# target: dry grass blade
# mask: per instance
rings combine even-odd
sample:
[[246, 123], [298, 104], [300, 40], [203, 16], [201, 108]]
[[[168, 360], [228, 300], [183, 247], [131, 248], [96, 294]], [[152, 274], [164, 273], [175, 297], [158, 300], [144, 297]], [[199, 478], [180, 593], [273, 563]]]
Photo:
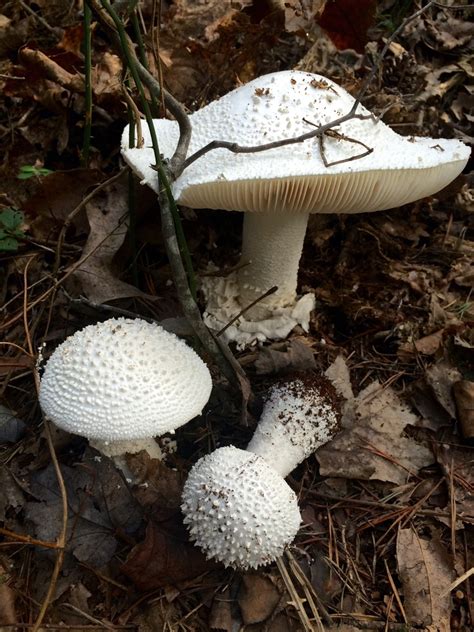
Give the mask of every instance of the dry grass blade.
[[[57, 544], [57, 551], [55, 563], [48, 588], [33, 628], [33, 632], [37, 632], [41, 627], [42, 623], [55, 592], [57, 581], [63, 564], [66, 544], [68, 512], [67, 492], [55, 450], [49, 423], [46, 419], [44, 423], [46, 436], [51, 458], [58, 482], [62, 503], [62, 525]], [[30, 355], [34, 356], [34, 350], [31, 337], [28, 319], [28, 267], [32, 259], [30, 259], [24, 269], [24, 290], [23, 313], [23, 319], [28, 349]], [[40, 384], [40, 379], [36, 366], [33, 370], [33, 376], [37, 394], [39, 394]]]

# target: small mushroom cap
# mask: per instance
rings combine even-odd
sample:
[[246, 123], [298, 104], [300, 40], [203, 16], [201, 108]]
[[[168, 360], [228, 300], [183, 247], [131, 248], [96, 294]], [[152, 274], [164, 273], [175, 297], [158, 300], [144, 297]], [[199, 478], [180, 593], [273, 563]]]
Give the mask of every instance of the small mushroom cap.
[[[470, 154], [470, 149], [459, 140], [451, 140], [401, 136], [375, 117], [360, 104], [356, 112], [369, 118], [348, 120], [324, 136], [323, 150], [318, 138], [257, 153], [233, 153], [223, 148], [211, 151], [188, 167], [173, 185], [173, 192], [179, 202], [194, 208], [208, 208], [247, 211], [322, 213], [345, 213], [374, 211], [396, 207], [433, 194], [443, 188], [461, 172]], [[191, 115], [193, 132], [188, 156], [215, 140], [234, 142], [242, 146], [253, 146], [298, 136], [349, 113], [354, 103], [354, 98], [337, 84], [319, 75], [291, 70], [262, 76], [235, 90]], [[125, 159], [146, 184], [158, 191], [157, 173], [151, 167], [154, 163], [149, 130], [144, 126], [144, 148], [128, 148], [128, 128], [122, 138], [122, 151]], [[162, 154], [168, 158], [173, 154], [178, 138], [178, 127], [175, 121], [161, 119], [154, 121]], [[330, 165], [324, 165], [322, 152]], [[360, 157], [368, 149], [372, 151], [367, 155]]]
[[231, 446], [221, 448], [199, 460], [193, 467], [185, 484], [182, 499], [182, 508], [191, 538], [205, 553], [208, 558], [215, 558], [226, 566], [245, 569], [253, 568], [270, 563], [282, 555], [285, 549], [294, 539], [301, 521], [296, 495], [282, 478], [259, 456]]
[[88, 438], [109, 441], [146, 438], [172, 431], [200, 413], [211, 395], [212, 383], [208, 368], [196, 353], [181, 340], [157, 325], [138, 319], [134, 320], [118, 318], [86, 327], [68, 338], [54, 351], [47, 363], [41, 381], [39, 400], [43, 413], [62, 429]]

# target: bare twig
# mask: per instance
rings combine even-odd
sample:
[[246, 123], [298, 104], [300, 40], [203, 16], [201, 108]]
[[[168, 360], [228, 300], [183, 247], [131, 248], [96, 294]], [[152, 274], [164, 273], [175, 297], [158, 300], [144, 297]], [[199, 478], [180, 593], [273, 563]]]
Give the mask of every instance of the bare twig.
[[197, 151], [185, 160], [182, 166], [182, 171], [210, 151], [217, 149], [225, 149], [233, 153], [257, 153], [268, 150], [285, 146], [301, 143], [307, 140], [320, 136], [329, 130], [339, 125], [348, 120], [356, 118], [364, 120], [373, 116], [371, 115], [359, 115], [355, 113], [359, 103], [356, 101], [348, 113], [326, 124], [317, 127], [309, 132], [290, 138], [280, 139], [276, 141], [255, 146], [242, 146], [235, 142], [221, 141], [212, 141]]
[[[63, 563], [67, 536], [68, 510], [67, 494], [65, 485], [57, 458], [49, 425], [49, 421], [45, 420], [44, 425], [47, 441], [61, 496], [62, 508], [62, 524], [57, 543], [57, 552], [54, 566], [47, 591], [42, 603], [40, 610], [33, 627], [33, 632], [37, 632], [40, 628], [56, 589], [57, 582]], [[29, 353], [33, 356], [34, 352], [29, 326], [28, 317], [28, 267], [32, 259], [30, 259], [25, 267], [24, 274], [24, 289], [23, 312], [23, 318], [28, 349]], [[40, 386], [40, 381], [38, 371], [33, 367], [33, 375], [37, 394], [39, 394]]]
[[[166, 107], [177, 121], [180, 133], [180, 137], [175, 152], [170, 161], [170, 165], [173, 169], [182, 163], [187, 154], [192, 132], [190, 121], [183, 107], [178, 100], [173, 97], [166, 89], [162, 89], [159, 83], [143, 65], [137, 57], [133, 44], [129, 37], [125, 33], [125, 38], [128, 51], [132, 57], [134, 65], [141, 79], [153, 96], [159, 100], [163, 99]], [[87, 2], [94, 12], [99, 21], [112, 35], [115, 41], [115, 45], [120, 49], [121, 45], [117, 33], [116, 26], [112, 18], [101, 5], [100, 0], [87, 0]]]

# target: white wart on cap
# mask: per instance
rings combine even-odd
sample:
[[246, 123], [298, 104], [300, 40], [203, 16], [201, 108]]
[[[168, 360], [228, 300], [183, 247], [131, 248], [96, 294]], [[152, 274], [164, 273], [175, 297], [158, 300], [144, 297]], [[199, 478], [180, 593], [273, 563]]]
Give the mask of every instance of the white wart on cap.
[[296, 495], [282, 478], [259, 456], [234, 447], [221, 448], [199, 460], [193, 467], [185, 484], [182, 499], [182, 508], [191, 538], [206, 554], [228, 566], [245, 569], [253, 568], [270, 563], [282, 555], [285, 549], [294, 539], [301, 521]]
[[54, 351], [47, 363], [41, 381], [39, 400], [43, 413], [62, 429], [92, 439], [107, 442], [124, 441], [157, 436], [173, 430], [200, 414], [210, 395], [212, 383], [209, 371], [197, 354], [181, 340], [157, 325], [138, 319], [134, 320], [118, 318], [86, 327], [68, 338]]
[[[297, 322], [307, 328], [313, 300], [308, 298], [298, 311], [295, 304], [298, 267], [309, 213], [348, 213], [378, 211], [399, 206], [435, 193], [451, 182], [463, 169], [471, 152], [460, 140], [402, 137], [371, 115], [362, 105], [356, 112], [368, 118], [347, 120], [335, 129], [337, 134], [324, 136], [324, 155], [329, 166], [324, 163], [318, 138], [257, 153], [232, 153], [224, 149], [211, 151], [188, 167], [173, 185], [174, 195], [180, 203], [191, 207], [245, 211], [241, 264], [249, 263], [232, 276], [214, 286], [208, 282], [203, 286], [209, 298], [208, 323], [218, 329], [244, 307], [275, 285], [280, 289], [240, 319], [239, 327], [229, 327], [224, 335], [243, 343], [256, 339], [284, 337]], [[263, 76], [235, 90], [191, 115], [193, 132], [189, 155], [215, 140], [224, 140], [244, 146], [253, 146], [298, 136], [348, 113], [355, 99], [335, 83], [319, 75], [298, 71], [284, 71]], [[158, 187], [149, 130], [144, 130], [145, 148], [129, 148], [127, 128], [121, 141], [124, 158], [146, 183], [157, 191]], [[155, 124], [162, 154], [167, 158], [173, 154], [178, 138], [178, 127], [175, 121], [157, 120]], [[365, 149], [361, 142], [372, 152], [360, 158]]]

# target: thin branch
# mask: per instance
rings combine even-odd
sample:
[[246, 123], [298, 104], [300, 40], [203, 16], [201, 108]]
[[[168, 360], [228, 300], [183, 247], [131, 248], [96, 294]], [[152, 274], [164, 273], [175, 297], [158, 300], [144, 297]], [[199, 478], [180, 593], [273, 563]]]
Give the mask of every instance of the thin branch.
[[[44, 420], [44, 425], [46, 437], [52, 461], [60, 492], [62, 511], [62, 523], [57, 543], [57, 550], [55, 562], [49, 585], [33, 627], [33, 632], [38, 632], [54, 595], [57, 583], [64, 559], [67, 535], [68, 515], [68, 504], [66, 487], [57, 458], [50, 428], [48, 420]], [[23, 317], [26, 337], [29, 353], [33, 356], [34, 350], [28, 320], [28, 267], [32, 259], [30, 259], [25, 267], [24, 274], [24, 288]], [[40, 380], [37, 368], [33, 367], [33, 376], [37, 395], [39, 395], [40, 387]]]
[[[187, 154], [192, 132], [191, 124], [189, 118], [180, 102], [176, 99], [165, 89], [162, 90], [159, 83], [143, 65], [138, 58], [132, 41], [124, 31], [123, 36], [128, 53], [132, 58], [133, 64], [140, 78], [154, 97], [159, 100], [163, 99], [166, 107], [177, 121], [180, 132], [180, 137], [175, 151], [171, 159], [170, 164], [176, 167], [182, 163]], [[98, 0], [87, 0], [99, 21], [112, 35], [115, 40], [115, 44], [121, 47], [117, 30], [117, 26], [112, 18], [101, 5]]]
[[348, 113], [326, 124], [320, 126], [310, 131], [295, 137], [283, 139], [255, 146], [242, 146], [235, 142], [221, 141], [212, 141], [197, 151], [184, 161], [182, 171], [188, 167], [194, 162], [210, 151], [217, 149], [226, 149], [234, 153], [256, 153], [303, 142], [323, 134], [334, 127], [339, 125], [348, 120], [356, 118], [363, 120], [368, 118], [372, 118], [372, 115], [359, 115], [355, 113], [359, 103], [356, 102]]

